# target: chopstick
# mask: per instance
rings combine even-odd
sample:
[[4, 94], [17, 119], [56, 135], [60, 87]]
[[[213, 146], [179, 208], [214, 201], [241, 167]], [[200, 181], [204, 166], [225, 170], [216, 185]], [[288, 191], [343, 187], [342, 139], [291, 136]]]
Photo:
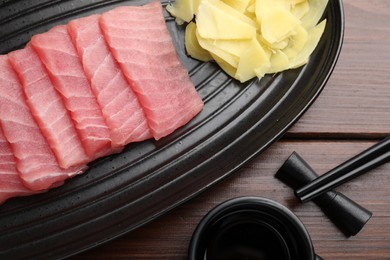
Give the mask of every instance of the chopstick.
[[352, 179], [361, 175], [378, 166], [390, 161], [390, 138], [389, 136], [371, 147], [350, 159], [324, 174], [302, 187], [296, 190], [295, 193], [296, 197], [302, 202], [306, 202]]

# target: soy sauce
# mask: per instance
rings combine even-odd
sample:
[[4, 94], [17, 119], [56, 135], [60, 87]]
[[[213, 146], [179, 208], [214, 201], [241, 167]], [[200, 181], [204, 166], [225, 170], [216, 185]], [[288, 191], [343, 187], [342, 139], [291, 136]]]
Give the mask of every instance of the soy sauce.
[[220, 204], [210, 211], [200, 222], [194, 232], [189, 246], [188, 257], [189, 260], [301, 260], [317, 260], [322, 259], [315, 254], [310, 237], [303, 224], [294, 213], [284, 206], [279, 203], [266, 198], [256, 197], [239, 197]]
[[258, 222], [254, 220], [239, 220], [229, 221], [229, 219], [220, 222], [214, 226], [210, 234], [206, 248], [204, 260], [281, 260], [290, 259], [290, 255], [285, 241], [278, 231], [266, 223]]

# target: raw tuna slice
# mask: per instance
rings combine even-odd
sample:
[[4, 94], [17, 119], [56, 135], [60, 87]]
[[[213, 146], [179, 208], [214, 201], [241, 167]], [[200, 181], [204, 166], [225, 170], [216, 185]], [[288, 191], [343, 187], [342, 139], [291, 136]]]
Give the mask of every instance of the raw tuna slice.
[[119, 66], [113, 58], [101, 32], [98, 21], [100, 15], [94, 15], [87, 17], [71, 21], [68, 25], [68, 30], [76, 47], [86, 74], [91, 84], [92, 89], [97, 99], [110, 130], [112, 141], [114, 146], [122, 146], [132, 142], [141, 141], [152, 137], [143, 111], [135, 94], [128, 84]]
[[163, 17], [162, 8], [160, 2], [153, 2], [143, 6], [122, 6], [102, 14], [100, 21], [100, 25], [113, 55], [120, 65], [128, 81], [138, 97], [147, 117], [149, 126], [155, 139], [159, 139], [169, 134], [179, 127], [185, 124], [201, 111], [203, 103], [188, 75], [186, 70], [179, 60]]
[[56, 157], [60, 167], [66, 169], [73, 166], [84, 165], [88, 162], [88, 158], [80, 141], [72, 120], [62, 101], [61, 97], [54, 88], [46, 71], [38, 56], [30, 45], [23, 49], [12, 52], [8, 54], [11, 63], [18, 75], [27, 98], [27, 103], [33, 115]]
[[8, 199], [13, 197], [20, 196], [24, 196], [29, 195], [35, 193], [23, 185], [17, 171], [15, 159], [13, 154], [11, 148], [5, 138], [1, 129], [0, 130], [0, 204], [1, 204]]
[[70, 113], [88, 156], [93, 159], [112, 153], [110, 134], [99, 106], [84, 72], [76, 50], [67, 31], [67, 28], [64, 24], [53, 28], [49, 31], [45, 33], [36, 35], [32, 37], [31, 43], [45, 66], [52, 80], [53, 84], [62, 96], [65, 104]]
[[60, 168], [54, 155], [33, 117], [26, 102], [23, 90], [18, 78], [9, 61], [7, 56], [3, 55], [0, 58], [0, 123], [2, 127], [4, 135], [9, 143], [16, 159], [16, 165], [24, 185], [33, 190], [45, 190], [52, 187], [60, 185], [64, 180], [83, 171], [85, 167], [70, 168], [66, 170]]

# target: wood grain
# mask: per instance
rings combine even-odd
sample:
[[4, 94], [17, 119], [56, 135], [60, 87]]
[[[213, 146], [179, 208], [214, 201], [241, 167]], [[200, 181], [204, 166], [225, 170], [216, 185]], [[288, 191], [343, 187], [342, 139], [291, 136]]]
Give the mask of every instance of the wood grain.
[[365, 137], [376, 138], [390, 135], [390, 76], [390, 1], [382, 0], [369, 1], [365, 0], [344, 0], [345, 22], [345, 31], [343, 47], [336, 67], [323, 92], [312, 106], [291, 130], [289, 134], [312, 137], [339, 137], [343, 138], [358, 137]]
[[226, 200], [240, 196], [258, 196], [270, 198], [287, 206], [300, 218], [307, 228], [312, 238], [316, 253], [327, 260], [352, 259], [390, 259], [390, 164], [386, 164], [338, 188], [343, 193], [363, 206], [373, 212], [373, 216], [360, 233], [353, 237], [346, 238], [313, 203], [300, 204], [295, 198], [291, 189], [274, 178], [274, 174], [292, 152], [297, 151], [320, 175], [371, 145], [379, 139], [390, 135], [390, 0], [344, 0], [346, 26], [343, 48], [336, 68], [323, 92], [314, 104], [284, 137], [229, 178], [211, 188], [207, 191], [156, 220], [126, 235], [74, 257], [71, 259], [186, 259], [187, 249], [193, 231], [203, 216], [216, 205]]
[[389, 259], [390, 253], [390, 188], [390, 178], [388, 174], [390, 170], [390, 164], [384, 165], [342, 186], [338, 190], [364, 207], [373, 212], [373, 216], [357, 236], [348, 238], [341, 233], [314, 203], [300, 204], [295, 198], [291, 189], [273, 177], [286, 158], [294, 151], [298, 152], [319, 174], [323, 173], [362, 150], [373, 144], [373, 142], [337, 141], [313, 141], [308, 142], [292, 141], [279, 141], [260, 156], [242, 168], [239, 172], [187, 203], [172, 211], [168, 214], [132, 232], [127, 235], [76, 257], [73, 259], [116, 259], [120, 258], [133, 259], [186, 259], [188, 245], [193, 231], [197, 224], [206, 213], [218, 204], [229, 199], [242, 196], [257, 196], [269, 198], [288, 206], [302, 221], [311, 235], [316, 252], [325, 259]]

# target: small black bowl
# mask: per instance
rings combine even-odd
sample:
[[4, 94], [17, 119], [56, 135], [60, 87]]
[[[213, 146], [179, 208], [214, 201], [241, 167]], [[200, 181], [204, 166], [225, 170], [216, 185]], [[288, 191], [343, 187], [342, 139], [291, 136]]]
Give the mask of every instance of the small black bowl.
[[201, 221], [194, 232], [190, 243], [188, 255], [189, 260], [230, 260], [234, 259], [259, 260], [267, 259], [278, 260], [308, 260], [321, 259], [314, 252], [310, 236], [301, 221], [287, 208], [279, 203], [266, 198], [254, 197], [240, 197], [225, 202], [212, 209]]

